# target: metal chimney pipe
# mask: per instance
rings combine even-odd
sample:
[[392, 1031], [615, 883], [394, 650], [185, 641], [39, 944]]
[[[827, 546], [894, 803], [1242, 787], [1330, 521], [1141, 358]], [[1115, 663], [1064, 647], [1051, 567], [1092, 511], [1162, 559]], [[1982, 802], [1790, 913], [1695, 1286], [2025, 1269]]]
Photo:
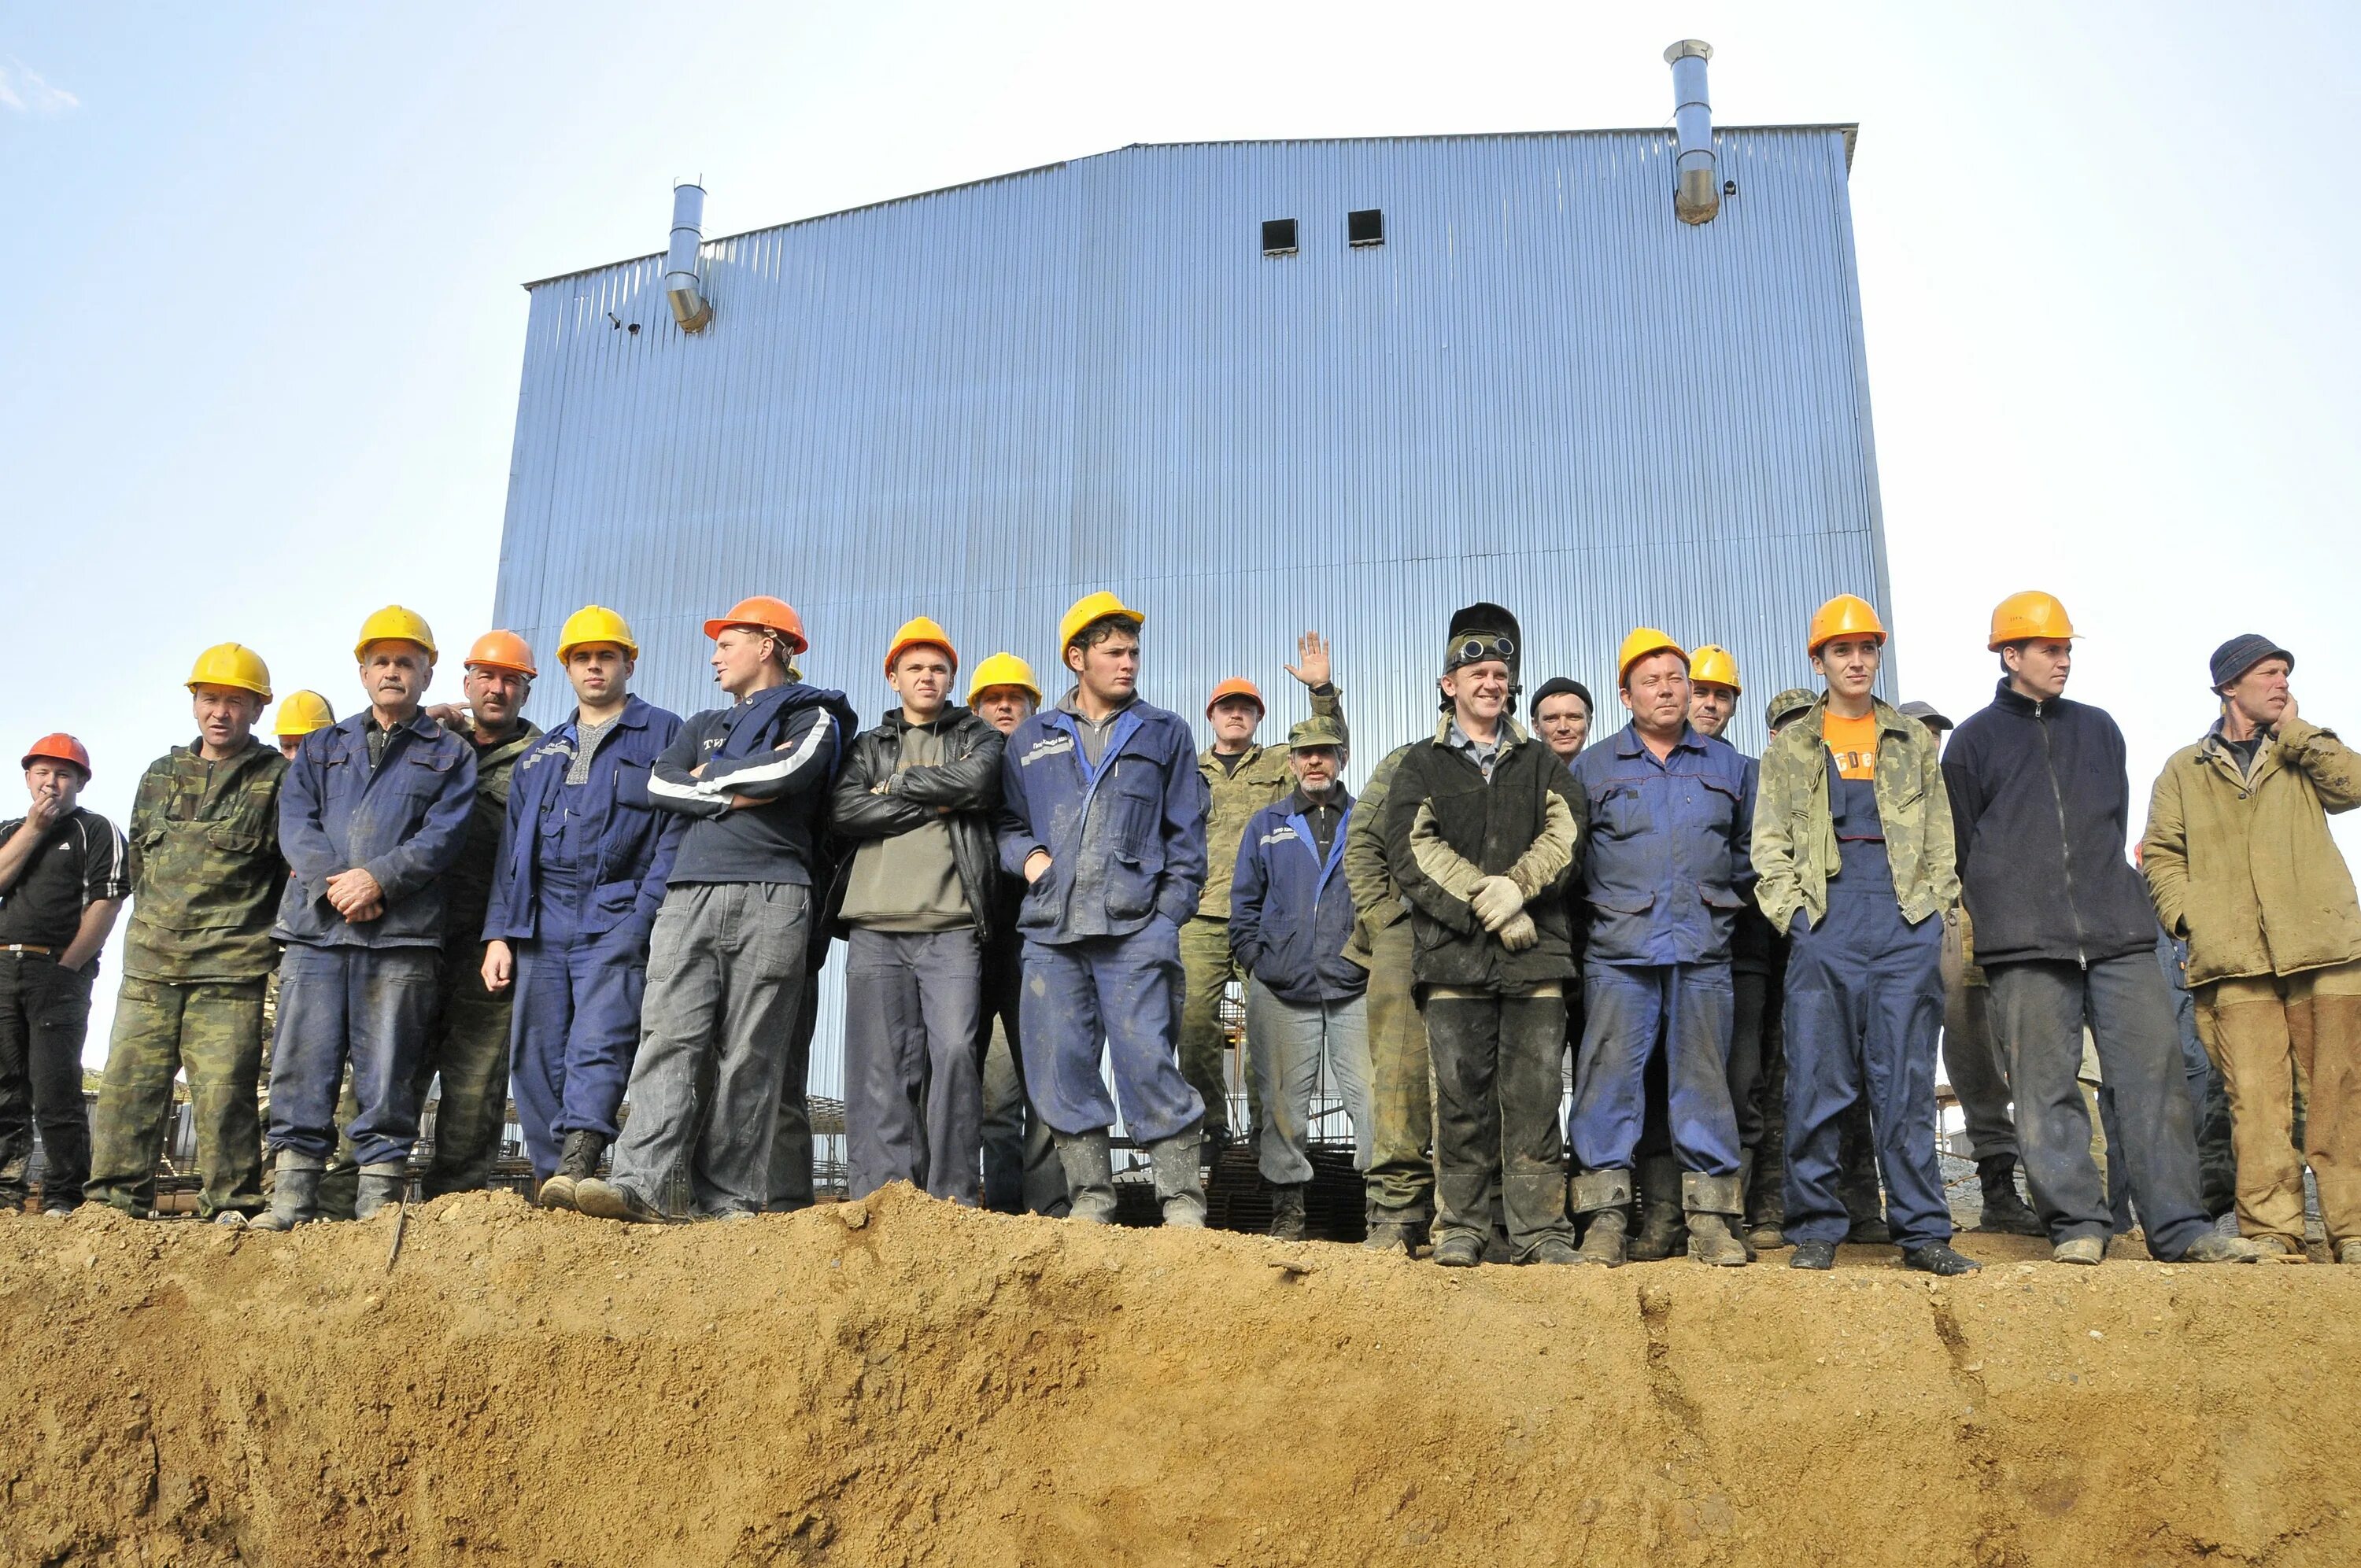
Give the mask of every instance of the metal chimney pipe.
[[701, 243], [702, 208], [705, 193], [700, 184], [686, 183], [675, 186], [673, 223], [666, 262], [665, 289], [676, 322], [684, 332], [697, 334], [710, 323], [713, 313], [709, 302], [700, 294], [697, 271]]
[[1667, 48], [1664, 57], [1672, 68], [1676, 103], [1675, 120], [1679, 150], [1675, 209], [1677, 218], [1693, 225], [1708, 223], [1718, 214], [1721, 195], [1713, 137], [1707, 67], [1713, 52], [1710, 45], [1699, 39], [1683, 39]]

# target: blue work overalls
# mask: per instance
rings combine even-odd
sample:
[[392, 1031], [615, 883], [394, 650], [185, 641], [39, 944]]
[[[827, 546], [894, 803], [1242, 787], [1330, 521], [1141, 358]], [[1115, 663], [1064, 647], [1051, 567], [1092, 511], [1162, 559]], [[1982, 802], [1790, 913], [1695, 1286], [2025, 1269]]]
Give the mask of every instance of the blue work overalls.
[[1794, 925], [1785, 993], [1786, 1091], [1786, 1234], [1791, 1241], [1841, 1241], [1851, 1223], [1839, 1193], [1839, 1124], [1844, 1111], [1866, 1091], [1893, 1239], [1906, 1250], [1948, 1242], [1953, 1233], [1935, 1147], [1934, 1068], [1945, 1000], [1940, 970], [1943, 920], [1932, 916], [1914, 927], [1905, 921], [1894, 890], [1873, 781], [1842, 779], [1829, 757], [1828, 797], [1840, 852], [1839, 871], [1828, 882], [1828, 911], [1816, 926], [1799, 912]]

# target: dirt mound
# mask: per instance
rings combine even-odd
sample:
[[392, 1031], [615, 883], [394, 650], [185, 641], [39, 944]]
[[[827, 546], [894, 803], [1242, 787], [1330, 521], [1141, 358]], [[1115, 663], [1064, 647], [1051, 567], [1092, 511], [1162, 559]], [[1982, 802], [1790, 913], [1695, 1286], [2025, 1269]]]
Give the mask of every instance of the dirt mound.
[[1866, 1250], [1831, 1276], [1664, 1263], [1617, 1270], [1488, 1268], [1463, 1275], [1336, 1246], [1119, 1231], [958, 1212], [897, 1188], [865, 1203], [692, 1229], [632, 1230], [478, 1194], [417, 1210], [390, 1275], [390, 1219], [266, 1237], [84, 1212], [69, 1220], [0, 1219], [0, 1558], [9, 1563], [2166, 1563], [2210, 1558], [2293, 1564], [2360, 1560], [2361, 1270], [2023, 1264], [2029, 1244], [1971, 1237], [1985, 1272], [1937, 1286]]

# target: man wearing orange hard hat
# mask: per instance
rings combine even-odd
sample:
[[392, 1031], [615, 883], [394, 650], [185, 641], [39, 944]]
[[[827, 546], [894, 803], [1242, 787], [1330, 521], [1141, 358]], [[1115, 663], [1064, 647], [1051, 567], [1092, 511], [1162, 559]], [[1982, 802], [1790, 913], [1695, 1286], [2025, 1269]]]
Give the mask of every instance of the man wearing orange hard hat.
[[[687, 818], [651, 937], [640, 1044], [626, 1091], [632, 1112], [614, 1146], [610, 1175], [577, 1183], [575, 1205], [588, 1215], [641, 1223], [679, 1218], [733, 1218], [761, 1212], [773, 1200], [772, 1154], [780, 1123], [805, 1088], [791, 1056], [822, 888], [815, 886], [818, 848], [830, 788], [858, 718], [840, 693], [807, 686], [790, 674], [791, 660], [809, 648], [799, 614], [774, 596], [752, 596], [704, 625], [715, 646], [709, 663], [730, 705], [693, 715], [653, 764], [647, 785], [652, 805]], [[689, 1213], [668, 1208], [673, 1176], [686, 1169]]]
[[64, 1213], [81, 1203], [91, 1160], [90, 1125], [82, 1089], [81, 1058], [100, 951], [130, 890], [125, 838], [106, 819], [77, 804], [93, 773], [88, 751], [71, 735], [56, 733], [33, 741], [21, 761], [30, 803], [25, 816], [0, 825], [0, 1208], [21, 1209], [27, 1196], [33, 1124], [38, 1122], [45, 1157], [41, 1203], [44, 1213]]

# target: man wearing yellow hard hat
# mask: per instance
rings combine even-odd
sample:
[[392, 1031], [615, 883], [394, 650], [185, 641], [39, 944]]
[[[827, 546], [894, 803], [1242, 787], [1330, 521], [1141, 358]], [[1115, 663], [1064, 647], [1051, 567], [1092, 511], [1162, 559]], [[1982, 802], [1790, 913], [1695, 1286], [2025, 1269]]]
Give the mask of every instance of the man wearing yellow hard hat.
[[420, 615], [390, 605], [367, 617], [354, 648], [368, 707], [305, 740], [281, 785], [278, 838], [290, 872], [272, 935], [284, 944], [272, 1056], [268, 1146], [277, 1156], [271, 1207], [256, 1226], [282, 1231], [319, 1217], [321, 1181], [338, 1140], [337, 1091], [344, 1068], [351, 1066], [356, 1111], [342, 1128], [358, 1165], [355, 1216], [366, 1219], [406, 1195], [408, 1162], [418, 1136], [423, 1086], [418, 1073], [434, 1024], [446, 911], [445, 877], [464, 851], [476, 786], [474, 749], [426, 715], [421, 704], [437, 660], [433, 632]]
[[1205, 1104], [1180, 1071], [1177, 1054], [1182, 981], [1180, 930], [1197, 910], [1204, 876], [1205, 789], [1186, 721], [1139, 698], [1142, 614], [1106, 591], [1079, 598], [1060, 620], [1060, 646], [1074, 688], [1053, 708], [1024, 720], [1006, 740], [1000, 863], [1029, 883], [1017, 919], [1026, 939], [1023, 1038], [1028, 1089], [1055, 1136], [1075, 1220], [1112, 1223], [1115, 1205], [1109, 1135], [1117, 1110], [1099, 1074], [1103, 1051], [1111, 1061], [1125, 1126], [1148, 1152], [1165, 1224], [1202, 1228], [1205, 1212], [1199, 1154]]
[[291, 762], [300, 750], [303, 737], [335, 723], [335, 718], [332, 707], [325, 697], [314, 691], [298, 689], [281, 699], [272, 723], [273, 735], [282, 757]]
[[263, 1207], [258, 1101], [265, 988], [279, 960], [270, 932], [286, 869], [278, 848], [279, 798], [288, 761], [252, 732], [272, 694], [268, 666], [252, 649], [226, 642], [200, 652], [187, 680], [198, 736], [149, 764], [136, 790], [128, 837], [133, 902], [123, 950], [124, 973], [95, 1114], [88, 1198], [142, 1218], [154, 1209], [156, 1152], [163, 1144], [176, 1072], [186, 1071], [201, 1183], [197, 1212], [219, 1223], [242, 1226]]
[[2124, 734], [2107, 712], [2062, 696], [2071, 673], [2074, 629], [2061, 602], [2045, 592], [2012, 594], [1994, 609], [1988, 645], [2003, 667], [1993, 702], [1958, 726], [1943, 762], [1975, 955], [1990, 987], [1990, 1020], [2007, 1068], [2018, 1143], [2032, 1200], [2060, 1262], [2097, 1265], [2114, 1228], [2105, 1180], [2091, 1153], [2092, 1120], [2079, 1079], [2087, 1026], [2115, 1113], [2106, 1151], [2109, 1167], [2124, 1162], [2150, 1255], [2168, 1262], [2250, 1262], [2257, 1255], [2252, 1243], [2216, 1234], [2202, 1199], [2199, 1161], [2170, 987], [2156, 959], [2158, 927], [2143, 879], [2125, 856], [2131, 803]]

